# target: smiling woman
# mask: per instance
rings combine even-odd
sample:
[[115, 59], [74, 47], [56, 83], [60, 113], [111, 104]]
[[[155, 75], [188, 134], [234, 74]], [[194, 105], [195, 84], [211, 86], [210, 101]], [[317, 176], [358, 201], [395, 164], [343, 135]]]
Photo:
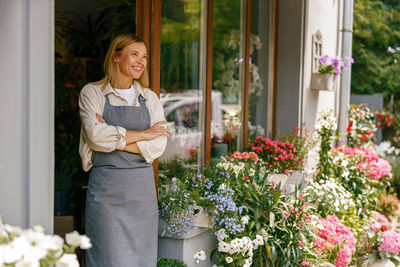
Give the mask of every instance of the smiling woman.
[[86, 233], [91, 239], [94, 247], [87, 252], [87, 266], [145, 266], [155, 266], [157, 257], [157, 232], [158, 226], [156, 193], [151, 162], [163, 153], [170, 133], [163, 125], [165, 120], [162, 106], [156, 94], [148, 88], [147, 61], [147, 49], [144, 41], [132, 34], [124, 34], [116, 37], [111, 44], [107, 53], [104, 64], [105, 77], [99, 81], [85, 86], [81, 91], [79, 103], [82, 126], [80, 148], [80, 153], [84, 170], [90, 172], [86, 206]]

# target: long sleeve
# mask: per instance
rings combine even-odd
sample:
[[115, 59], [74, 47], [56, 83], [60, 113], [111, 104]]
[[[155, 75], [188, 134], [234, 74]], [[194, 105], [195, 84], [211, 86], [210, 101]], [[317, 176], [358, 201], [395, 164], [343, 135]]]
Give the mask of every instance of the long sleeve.
[[80, 94], [79, 101], [80, 116], [82, 127], [82, 136], [84, 140], [93, 150], [103, 152], [110, 152], [115, 150], [124, 148], [126, 144], [125, 135], [127, 130], [122, 127], [117, 126], [117, 127], [108, 125], [104, 123], [99, 123], [96, 117], [96, 113], [102, 114], [104, 107], [104, 97], [100, 91], [90, 85], [86, 85], [82, 90]]
[[[167, 137], [163, 136], [158, 137], [148, 141], [141, 141], [137, 142], [138, 147], [140, 150], [142, 155], [146, 162], [151, 163], [155, 159], [160, 157], [163, 153], [166, 147], [167, 143]], [[163, 107], [156, 94], [152, 90], [147, 89], [149, 93], [148, 99], [146, 103], [149, 110], [151, 121], [151, 126], [160, 121], [165, 121], [165, 119]]]

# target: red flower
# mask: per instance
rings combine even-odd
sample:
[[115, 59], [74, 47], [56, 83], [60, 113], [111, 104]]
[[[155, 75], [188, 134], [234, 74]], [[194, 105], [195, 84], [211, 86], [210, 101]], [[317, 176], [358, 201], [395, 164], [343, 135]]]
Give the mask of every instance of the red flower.
[[363, 141], [366, 141], [366, 135], [364, 133], [361, 137], [362, 142]]
[[350, 133], [352, 129], [353, 123], [352, 121], [349, 121], [349, 125], [347, 129], [347, 132]]

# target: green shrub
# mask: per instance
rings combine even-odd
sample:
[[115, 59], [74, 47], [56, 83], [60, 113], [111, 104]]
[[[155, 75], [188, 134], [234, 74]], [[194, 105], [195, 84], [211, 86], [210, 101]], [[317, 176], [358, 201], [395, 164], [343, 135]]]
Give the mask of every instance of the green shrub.
[[176, 259], [168, 259], [163, 257], [159, 259], [157, 263], [157, 267], [187, 267], [187, 265], [181, 261], [180, 261]]

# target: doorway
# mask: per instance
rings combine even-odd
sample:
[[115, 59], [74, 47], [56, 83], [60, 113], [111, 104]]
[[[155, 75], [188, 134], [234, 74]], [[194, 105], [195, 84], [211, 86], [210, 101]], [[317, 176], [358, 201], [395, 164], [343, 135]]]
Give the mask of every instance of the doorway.
[[[55, 83], [55, 121], [54, 136], [55, 150], [54, 189], [55, 193], [54, 206], [54, 233], [64, 237], [66, 233], [76, 230], [82, 234], [85, 234], [85, 208], [86, 192], [88, 181], [88, 173], [83, 171], [79, 154], [80, 125], [78, 101], [80, 91], [87, 83], [100, 80], [103, 76], [103, 61], [111, 40], [120, 33], [127, 32], [137, 33], [136, 17], [137, 1], [99, 0], [82, 1], [74, 0], [55, 0], [55, 67], [54, 71]], [[78, 258], [83, 266], [83, 254], [78, 252]]]

